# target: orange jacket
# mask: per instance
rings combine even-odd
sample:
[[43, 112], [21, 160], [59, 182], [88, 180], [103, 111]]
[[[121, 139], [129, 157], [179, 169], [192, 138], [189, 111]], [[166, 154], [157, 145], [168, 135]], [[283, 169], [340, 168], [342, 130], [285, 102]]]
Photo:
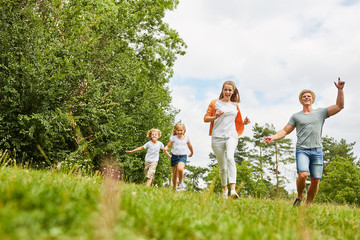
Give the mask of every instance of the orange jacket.
[[[236, 131], [237, 131], [239, 137], [243, 132], [244, 130], [244, 126], [243, 121], [241, 115], [240, 109], [237, 103], [237, 108], [238, 112], [236, 117], [235, 120]], [[212, 100], [208, 107], [207, 111], [204, 117], [204, 121], [205, 121], [205, 117], [208, 116], [213, 117], [215, 114], [215, 104], [217, 100], [218, 99], [213, 99], [215, 100]], [[210, 126], [209, 133], [210, 137], [212, 134], [212, 130], [214, 125], [214, 121], [211, 121]]]

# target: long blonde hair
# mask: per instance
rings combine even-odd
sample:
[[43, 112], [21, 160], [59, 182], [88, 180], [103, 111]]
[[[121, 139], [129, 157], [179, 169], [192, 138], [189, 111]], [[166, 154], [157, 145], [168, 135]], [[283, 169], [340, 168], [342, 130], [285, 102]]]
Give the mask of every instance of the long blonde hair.
[[229, 85], [232, 86], [233, 90], [233, 93], [230, 99], [231, 102], [234, 102], [239, 103], [240, 101], [240, 96], [237, 88], [234, 82], [232, 81], [225, 81], [223, 84], [220, 96], [219, 97], [220, 100], [224, 97], [223, 92], [225, 85]]

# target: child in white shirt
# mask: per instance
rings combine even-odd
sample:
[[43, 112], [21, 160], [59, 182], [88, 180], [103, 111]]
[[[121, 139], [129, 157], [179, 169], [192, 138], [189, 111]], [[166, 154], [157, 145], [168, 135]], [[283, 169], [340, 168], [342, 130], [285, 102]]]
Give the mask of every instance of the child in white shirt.
[[[173, 146], [171, 157], [171, 164], [173, 175], [173, 186], [174, 190], [177, 190], [177, 180], [179, 177], [179, 183], [178, 190], [182, 191], [185, 190], [183, 183], [184, 170], [187, 158], [188, 157], [192, 157], [193, 153], [193, 148], [188, 137], [184, 135], [186, 131], [185, 125], [181, 123], [177, 123], [173, 129], [172, 135], [168, 144], [163, 150], [166, 151]], [[191, 154], [187, 155], [189, 149]]]
[[169, 153], [165, 150], [164, 149], [164, 144], [157, 139], [161, 137], [161, 131], [158, 129], [152, 129], [147, 132], [147, 137], [152, 141], [149, 141], [142, 146], [135, 149], [134, 150], [126, 151], [127, 154], [131, 153], [143, 150], [143, 149], [147, 149], [147, 152], [145, 158], [145, 170], [144, 168], [145, 175], [147, 179], [146, 186], [150, 186], [154, 178], [154, 177], [158, 163], [159, 157], [159, 150], [162, 149], [164, 153], [165, 153], [170, 157]]

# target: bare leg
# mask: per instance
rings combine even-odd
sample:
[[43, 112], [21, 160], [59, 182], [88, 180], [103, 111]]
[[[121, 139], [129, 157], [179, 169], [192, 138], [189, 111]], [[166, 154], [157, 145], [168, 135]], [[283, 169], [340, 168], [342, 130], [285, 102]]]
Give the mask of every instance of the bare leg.
[[151, 185], [152, 181], [152, 179], [148, 178], [147, 179], [146, 185], [147, 187]]
[[311, 203], [315, 197], [317, 193], [319, 186], [320, 179], [315, 178], [311, 178], [311, 183], [307, 192], [307, 196], [306, 203], [307, 206], [310, 206]]
[[235, 183], [231, 183], [229, 184], [230, 186], [230, 190], [233, 191], [234, 190], [235, 192]]
[[179, 179], [179, 183], [180, 185], [183, 181], [184, 171], [185, 164], [183, 162], [179, 162], [177, 165], [177, 174]]
[[303, 199], [303, 192], [306, 186], [306, 181], [308, 174], [308, 172], [299, 172], [298, 175], [298, 177], [296, 181], [298, 197], [297, 198], [301, 200]]
[[173, 179], [172, 177], [173, 183], [173, 187], [175, 191], [177, 187], [177, 177], [178, 179], [177, 172], [177, 165], [176, 165], [172, 167]]

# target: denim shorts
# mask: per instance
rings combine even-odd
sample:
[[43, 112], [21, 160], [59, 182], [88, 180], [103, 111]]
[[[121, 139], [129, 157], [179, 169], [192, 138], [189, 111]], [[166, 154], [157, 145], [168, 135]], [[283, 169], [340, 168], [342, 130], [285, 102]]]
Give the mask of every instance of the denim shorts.
[[320, 179], [322, 178], [323, 168], [323, 152], [321, 147], [317, 148], [301, 149], [296, 149], [296, 158], [297, 172], [310, 172], [310, 177]]
[[184, 162], [182, 163], [186, 164], [187, 156], [188, 155], [176, 155], [172, 154], [171, 157], [171, 167], [177, 166], [176, 165], [180, 162]]

